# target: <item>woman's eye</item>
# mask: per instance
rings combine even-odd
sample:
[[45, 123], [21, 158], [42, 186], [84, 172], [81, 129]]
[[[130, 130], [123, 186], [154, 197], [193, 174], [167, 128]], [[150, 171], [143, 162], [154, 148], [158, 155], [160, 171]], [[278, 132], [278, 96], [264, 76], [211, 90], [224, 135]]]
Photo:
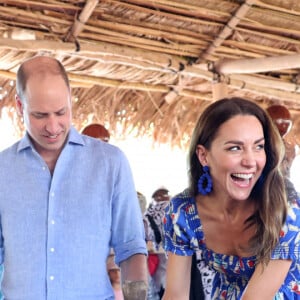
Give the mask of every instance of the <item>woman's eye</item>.
[[238, 146], [233, 146], [228, 149], [230, 151], [236, 151], [240, 150], [240, 147]]
[[256, 148], [258, 149], [258, 150], [266, 148], [265, 147], [265, 145], [263, 144], [259, 144], [259, 146], [258, 144]]

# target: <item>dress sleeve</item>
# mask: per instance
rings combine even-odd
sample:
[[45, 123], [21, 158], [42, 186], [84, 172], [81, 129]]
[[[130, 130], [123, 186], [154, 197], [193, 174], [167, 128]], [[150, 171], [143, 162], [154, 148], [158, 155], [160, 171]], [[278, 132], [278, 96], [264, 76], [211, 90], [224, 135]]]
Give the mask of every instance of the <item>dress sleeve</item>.
[[194, 253], [195, 243], [197, 243], [196, 239], [195, 234], [190, 227], [188, 218], [192, 217], [191, 210], [192, 205], [187, 199], [181, 198], [173, 198], [170, 202], [165, 211], [164, 224], [164, 231], [165, 237], [164, 246], [165, 250], [170, 252], [174, 254], [185, 256], [190, 256]]
[[287, 218], [285, 223], [281, 231], [280, 235], [279, 244], [274, 250], [271, 256], [271, 259], [289, 259], [295, 261], [300, 262], [300, 209], [295, 207], [289, 208]]

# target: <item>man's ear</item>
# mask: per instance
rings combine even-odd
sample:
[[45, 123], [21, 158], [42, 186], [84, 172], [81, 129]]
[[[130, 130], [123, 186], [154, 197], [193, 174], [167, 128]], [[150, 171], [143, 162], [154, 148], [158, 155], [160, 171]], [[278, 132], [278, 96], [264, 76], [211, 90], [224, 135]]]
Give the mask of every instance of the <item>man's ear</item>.
[[207, 165], [207, 149], [202, 145], [197, 145], [196, 152], [198, 158], [201, 165], [203, 166]]
[[23, 117], [23, 104], [20, 97], [16, 94], [15, 97], [16, 104], [16, 108], [17, 112], [20, 117]]

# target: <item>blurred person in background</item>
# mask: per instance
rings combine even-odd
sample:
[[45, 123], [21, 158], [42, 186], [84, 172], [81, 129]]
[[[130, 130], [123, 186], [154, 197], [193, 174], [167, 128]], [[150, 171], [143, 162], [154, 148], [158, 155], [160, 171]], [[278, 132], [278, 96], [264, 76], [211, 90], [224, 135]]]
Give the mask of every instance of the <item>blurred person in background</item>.
[[163, 248], [164, 235], [163, 230], [163, 221], [166, 207], [170, 201], [170, 197], [169, 190], [164, 187], [160, 187], [154, 191], [152, 195], [152, 201], [149, 205], [144, 214], [145, 229], [146, 235], [146, 239], [149, 253], [148, 256], [148, 264], [151, 277], [151, 284], [154, 291], [158, 296], [158, 299], [161, 299], [164, 292], [165, 286], [166, 262], [167, 259]]
[[113, 252], [111, 252], [107, 259], [107, 270], [111, 284], [113, 288], [114, 292], [115, 300], [124, 300], [121, 283], [121, 271], [119, 267], [115, 263], [115, 256]]
[[138, 191], [137, 190], [137, 194], [139, 202], [142, 215], [144, 215], [145, 212], [147, 207], [147, 200], [145, 196], [145, 195]]
[[285, 106], [281, 105], [271, 105], [266, 109], [271, 118], [278, 129], [279, 133], [283, 140], [285, 148], [285, 153], [284, 158], [282, 162], [281, 168], [285, 181], [286, 188], [288, 200], [290, 204], [296, 205], [300, 206], [300, 198], [294, 186], [294, 185], [290, 179], [290, 169], [296, 155], [296, 151], [294, 143], [289, 143], [286, 139], [286, 137], [291, 130], [293, 125], [292, 117], [289, 111]]
[[108, 143], [110, 139], [110, 134], [108, 130], [101, 124], [100, 124], [95, 123], [87, 125], [82, 131], [82, 134], [99, 139], [103, 141]]

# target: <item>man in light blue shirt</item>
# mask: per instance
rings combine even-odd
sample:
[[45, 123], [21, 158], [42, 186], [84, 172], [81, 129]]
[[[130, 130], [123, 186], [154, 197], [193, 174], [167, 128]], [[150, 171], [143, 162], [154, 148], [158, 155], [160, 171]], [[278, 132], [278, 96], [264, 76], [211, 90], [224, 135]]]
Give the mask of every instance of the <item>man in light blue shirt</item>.
[[106, 268], [106, 259], [112, 247], [115, 251], [116, 264], [120, 264], [125, 299], [146, 300], [147, 279], [146, 248], [142, 218], [129, 164], [122, 151], [114, 146], [88, 136], [79, 134], [71, 124], [71, 92], [66, 72], [60, 62], [47, 56], [37, 56], [24, 62], [18, 70], [16, 103], [19, 114], [24, 120], [26, 131], [24, 138], [0, 154], [0, 262], [4, 267], [2, 290], [5, 299], [12, 300], [20, 299], [41, 300], [94, 300], [115, 299]]

